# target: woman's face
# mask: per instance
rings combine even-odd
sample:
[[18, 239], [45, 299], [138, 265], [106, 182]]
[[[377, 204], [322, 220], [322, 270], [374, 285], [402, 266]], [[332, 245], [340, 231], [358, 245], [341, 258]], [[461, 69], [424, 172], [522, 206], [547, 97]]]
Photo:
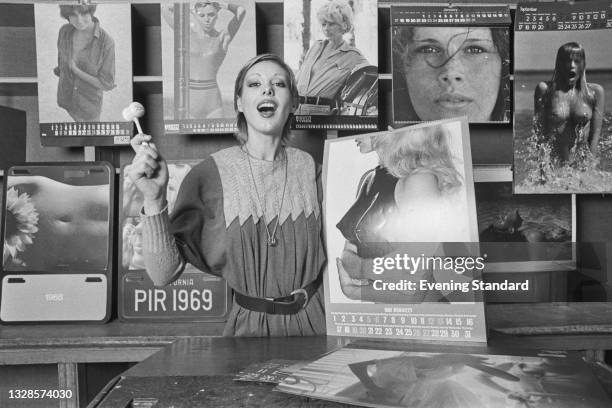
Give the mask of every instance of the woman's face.
[[322, 31], [327, 40], [334, 42], [339, 42], [342, 38], [345, 31], [343, 26], [333, 21], [329, 20], [321, 20], [320, 23], [321, 23]]
[[433, 120], [467, 115], [470, 122], [483, 122], [489, 120], [495, 106], [500, 86], [502, 65], [501, 58], [494, 44], [490, 28], [454, 27], [415, 27], [412, 41], [407, 44], [404, 71], [409, 94], [414, 109], [421, 120]]
[[288, 74], [280, 65], [272, 61], [262, 61], [251, 67], [245, 75], [241, 93], [237, 100], [238, 111], [244, 114], [250, 135], [252, 131], [280, 137], [289, 115], [294, 110]]
[[73, 11], [75, 12], [68, 17], [68, 19], [70, 24], [77, 30], [81, 31], [91, 27], [93, 23], [93, 18], [90, 13], [86, 13], [82, 14], [77, 11]]
[[582, 76], [583, 76], [585, 68], [585, 61], [578, 53], [574, 52], [566, 56], [564, 63], [565, 73], [567, 76], [567, 80], [570, 87], [574, 87], [579, 81]]
[[207, 32], [213, 30], [214, 30], [216, 22], [218, 15], [218, 11], [211, 5], [205, 5], [207, 6], [196, 8], [196, 13], [200, 18], [200, 20], [203, 30]]
[[370, 136], [362, 136], [355, 139], [356, 144], [360, 152], [360, 153], [365, 154], [372, 152], [374, 150], [372, 144], [372, 137]]

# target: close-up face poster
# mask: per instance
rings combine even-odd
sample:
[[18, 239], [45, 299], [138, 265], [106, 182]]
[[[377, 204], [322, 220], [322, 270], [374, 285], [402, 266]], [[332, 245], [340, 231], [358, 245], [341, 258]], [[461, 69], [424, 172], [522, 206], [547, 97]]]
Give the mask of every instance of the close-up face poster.
[[400, 126], [409, 123], [437, 120], [467, 115], [469, 123], [508, 123], [511, 117], [510, 86], [510, 41], [509, 37], [510, 15], [508, 6], [463, 6], [451, 7], [429, 6], [392, 6], [391, 11], [391, 25], [393, 123]]
[[92, 3], [79, 4], [65, 2], [34, 4], [39, 118], [41, 143], [45, 146], [99, 146], [128, 145], [133, 125], [123, 117], [122, 110], [132, 102], [133, 78], [132, 74], [131, 11], [129, 3], [101, 4]]
[[236, 115], [234, 111], [234, 82], [242, 65], [249, 59], [256, 55], [255, 12], [254, 2], [246, 0], [238, 0], [227, 3], [223, 2], [190, 1], [186, 2], [160, 2], [161, 22], [161, 42], [164, 125], [166, 134], [229, 133], [236, 131]]
[[515, 57], [514, 170], [514, 193], [602, 193], [612, 191], [612, 140], [610, 104], [612, 100], [612, 56], [609, 46], [612, 41], [612, 30], [604, 17], [609, 10], [608, 2], [577, 2], [571, 5], [561, 3], [551, 4], [525, 3], [518, 6], [515, 22]]
[[378, 27], [377, 20], [371, 17], [377, 14], [377, 2], [373, 0], [306, 0], [284, 2], [284, 59], [295, 74], [299, 99], [295, 112], [294, 129], [366, 129], [376, 130], [378, 121]]

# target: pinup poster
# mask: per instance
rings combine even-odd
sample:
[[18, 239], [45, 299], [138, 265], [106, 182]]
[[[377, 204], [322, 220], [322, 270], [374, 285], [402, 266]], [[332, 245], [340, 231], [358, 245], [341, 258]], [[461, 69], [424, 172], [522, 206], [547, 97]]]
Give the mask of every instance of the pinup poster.
[[465, 117], [397, 129], [392, 132], [380, 132], [326, 141], [324, 157], [324, 201], [326, 247], [329, 260], [325, 283], [327, 334], [379, 338], [394, 338], [453, 341], [486, 341], [484, 311], [480, 290], [474, 290], [473, 283], [479, 284], [485, 262], [479, 250], [468, 126]]
[[98, 272], [110, 269], [111, 257], [111, 205], [112, 189], [111, 178], [114, 173], [107, 164], [94, 164], [77, 165], [29, 165], [11, 167], [5, 179], [6, 186], [5, 204], [3, 210], [3, 222], [4, 242], [2, 267], [4, 271], [57, 273], [76, 272]]
[[0, 318], [1, 322], [79, 321], [104, 322], [110, 317], [111, 307], [113, 244], [113, 224], [114, 168], [105, 162], [89, 162], [85, 163], [35, 163], [10, 167], [5, 176], [2, 234], [3, 238], [2, 286], [0, 292]]
[[160, 5], [163, 88], [163, 105], [165, 134], [233, 133], [236, 129], [236, 116], [233, 105], [234, 83], [240, 68], [250, 59], [256, 55], [256, 41], [255, 6], [252, 0], [231, 0], [225, 1], [201, 2], [197, 1], [183, 2], [162, 1]]
[[511, 22], [509, 6], [435, 6], [413, 5], [411, 6], [391, 6], [392, 91], [393, 121], [395, 126], [424, 121], [437, 120], [467, 115], [469, 123], [509, 123], [511, 115], [511, 104], [509, 36]]
[[[142, 195], [127, 175], [127, 166], [123, 166], [120, 198], [121, 206], [119, 248], [121, 248], [119, 275], [119, 317], [125, 321], [224, 321], [229, 309], [229, 288], [223, 279], [200, 271], [188, 263], [181, 276], [171, 284], [164, 287], [155, 287], [145, 271], [142, 242], [142, 226], [140, 218], [140, 211], [143, 205]], [[193, 161], [168, 161], [169, 180], [167, 190], [168, 213], [172, 212], [182, 180], [197, 162]]]
[[612, 41], [612, 17], [609, 2], [577, 2], [572, 4], [562, 3], [549, 4], [521, 3], [517, 8], [515, 23], [514, 81], [515, 97], [514, 136], [514, 193], [603, 193], [612, 191], [612, 55], [608, 46]]
[[575, 212], [575, 203], [572, 195], [513, 195], [511, 182], [498, 181], [480, 182], [476, 179], [475, 188], [478, 228], [482, 251], [488, 254], [485, 272], [534, 271], [575, 269], [574, 249], [572, 244], [575, 240], [574, 216]]
[[299, 102], [292, 125], [293, 129], [317, 129], [378, 130], [378, 29], [376, 17], [378, 12], [376, 0], [305, 0], [284, 2], [284, 59], [296, 75], [299, 98]]
[[329, 354], [311, 363], [283, 380], [276, 389], [283, 392], [354, 405], [373, 407], [484, 407], [507, 408], [521, 407], [544, 408], [602, 408], [610, 406], [611, 401], [590, 368], [578, 355], [549, 352], [531, 356], [458, 353], [456, 349], [447, 353], [437, 352], [389, 350], [347, 347]]
[[133, 123], [125, 120], [121, 111], [132, 102], [132, 91], [131, 6], [127, 3], [105, 4], [68, 2], [34, 4], [37, 65], [39, 116], [41, 140], [42, 146], [100, 146], [127, 145], [133, 132]]

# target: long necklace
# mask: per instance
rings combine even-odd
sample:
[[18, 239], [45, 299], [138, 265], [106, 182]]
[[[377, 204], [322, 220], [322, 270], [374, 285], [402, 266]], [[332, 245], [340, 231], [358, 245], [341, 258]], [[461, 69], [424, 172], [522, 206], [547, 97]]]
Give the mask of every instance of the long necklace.
[[[287, 170], [288, 164], [286, 152], [284, 154], [284, 180], [282, 193], [275, 224], [271, 233], [268, 227], [268, 222], [265, 215], [266, 207], [262, 205], [252, 167], [251, 160], [251, 156], [245, 144], [244, 146], [245, 154], [247, 158], [251, 177], [255, 191], [257, 200], [259, 205], [262, 210], [262, 215], [267, 235], [268, 243], [269, 246], [274, 247], [277, 245], [276, 233], [278, 228], [282, 210], [287, 182]], [[273, 163], [272, 174], [274, 174], [274, 161]], [[265, 187], [265, 180], [264, 185]]]

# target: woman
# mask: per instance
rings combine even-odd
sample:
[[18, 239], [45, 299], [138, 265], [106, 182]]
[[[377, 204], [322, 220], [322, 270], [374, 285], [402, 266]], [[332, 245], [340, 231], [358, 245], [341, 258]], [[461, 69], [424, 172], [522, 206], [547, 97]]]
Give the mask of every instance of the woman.
[[[223, 110], [221, 94], [217, 82], [217, 73], [225, 58], [230, 44], [243, 21], [246, 13], [245, 9], [237, 5], [212, 1], [196, 2], [191, 11], [189, 45], [189, 118], [196, 119], [223, 117]], [[219, 32], [216, 28], [216, 23], [221, 9], [233, 15], [226, 27]], [[162, 7], [162, 14], [170, 27], [174, 27], [174, 3]]]
[[467, 115], [469, 122], [509, 121], [510, 116], [509, 46], [508, 30], [504, 28], [472, 27], [452, 27], [401, 26], [393, 28], [393, 78], [394, 118], [395, 122], [428, 121]]
[[297, 104], [297, 93], [292, 72], [279, 57], [265, 53], [250, 60], [239, 72], [235, 86], [234, 105], [237, 112], [238, 134], [240, 145], [219, 151], [193, 168], [183, 181], [171, 217], [166, 210], [165, 187], [168, 181], [167, 166], [148, 135], [135, 135], [132, 145], [137, 154], [127, 172], [144, 196], [143, 243], [147, 271], [156, 285], [167, 284], [180, 274], [186, 261], [202, 270], [223, 277], [235, 291], [234, 304], [223, 335], [248, 336], [321, 334], [325, 331], [321, 276], [325, 259], [322, 246], [319, 196], [315, 164], [310, 156], [299, 150], [285, 146], [291, 118]]
[[[382, 291], [374, 287], [373, 281], [383, 279], [388, 283], [410, 278], [416, 282], [421, 279], [435, 279], [439, 281], [447, 278], [442, 273], [423, 268], [409, 275], [403, 270], [389, 270], [380, 275], [373, 274], [372, 260], [366, 258], [394, 257], [396, 253], [409, 253], [415, 255], [443, 255], [440, 242], [468, 242], [467, 223], [460, 221], [466, 219], [467, 209], [461, 198], [462, 177], [455, 166], [448, 139], [449, 135], [443, 124], [413, 129], [408, 128], [376, 136], [373, 146], [378, 153], [381, 165], [374, 170], [379, 174], [378, 182], [360, 186], [357, 200], [337, 226], [347, 240], [341, 259], [337, 259], [341, 288], [346, 296], [353, 299], [404, 303], [441, 300], [441, 293], [430, 291]], [[449, 276], [456, 281], [463, 279], [459, 274]], [[392, 200], [388, 191], [392, 185]], [[378, 186], [379, 191], [374, 191], [373, 186]], [[383, 167], [388, 175], [384, 175]]]
[[583, 146], [592, 152], [596, 154], [602, 128], [604, 104], [604, 91], [601, 85], [587, 82], [585, 69], [586, 65], [584, 48], [579, 44], [572, 41], [561, 46], [557, 52], [554, 72], [551, 81], [541, 82], [536, 87], [534, 97], [534, 107], [535, 131], [539, 142], [548, 143], [550, 147], [552, 163], [554, 167], [567, 163], [570, 159], [570, 152], [575, 148], [580, 151]]
[[316, 41], [307, 52], [297, 74], [297, 85], [300, 98], [300, 106], [296, 114], [302, 115], [317, 114], [337, 114], [339, 108], [335, 98], [352, 72], [370, 65], [367, 60], [358, 49], [350, 45], [343, 39], [343, 35], [352, 29], [353, 13], [351, 8], [345, 0], [330, 0], [317, 11], [317, 17], [321, 25], [325, 39]]
[[97, 5], [60, 5], [60, 15], [69, 22], [60, 28], [58, 39], [58, 66], [54, 68], [55, 75], [59, 77], [57, 96], [58, 105], [66, 110], [75, 122], [95, 122], [100, 121], [104, 91], [109, 91], [115, 88], [115, 48], [114, 41], [107, 32], [100, 27], [99, 20], [94, 16]]

